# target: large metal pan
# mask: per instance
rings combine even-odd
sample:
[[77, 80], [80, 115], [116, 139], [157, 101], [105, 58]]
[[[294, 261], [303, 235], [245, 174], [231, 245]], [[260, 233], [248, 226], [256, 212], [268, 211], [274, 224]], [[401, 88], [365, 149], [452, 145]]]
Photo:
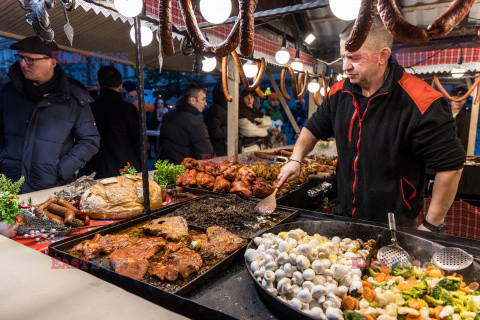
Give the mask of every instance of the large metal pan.
[[[323, 236], [330, 237], [337, 236], [343, 238], [347, 237], [353, 239], [359, 238], [363, 240], [375, 239], [379, 234], [383, 236], [383, 239], [389, 239], [390, 233], [388, 228], [358, 223], [338, 221], [302, 221], [276, 226], [266, 231], [266, 233], [278, 234], [280, 232], [299, 228], [311, 235], [317, 233]], [[315, 319], [306, 314], [293, 308], [289, 305], [268, 292], [255, 278], [249, 266], [249, 262], [245, 262], [249, 273], [252, 278], [258, 293], [268, 308], [280, 319]], [[444, 247], [429, 240], [398, 231], [397, 236], [398, 242], [413, 258], [422, 262], [429, 261], [435, 251]], [[471, 266], [463, 270], [456, 272], [463, 276], [465, 282], [468, 283], [480, 280], [480, 263], [474, 262]], [[252, 239], [247, 248], [257, 248]]]

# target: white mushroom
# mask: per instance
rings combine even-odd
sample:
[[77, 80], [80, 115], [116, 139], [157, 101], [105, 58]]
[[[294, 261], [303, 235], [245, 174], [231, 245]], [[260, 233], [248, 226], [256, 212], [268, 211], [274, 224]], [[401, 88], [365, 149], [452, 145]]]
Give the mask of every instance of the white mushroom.
[[249, 262], [252, 262], [259, 259], [260, 257], [259, 252], [257, 250], [249, 248], [250, 249], [247, 249], [244, 255], [245, 259]]
[[314, 283], [317, 285], [323, 285], [327, 282], [326, 281], [325, 277], [321, 275], [317, 275], [314, 280]]
[[301, 310], [303, 306], [302, 302], [298, 299], [296, 298], [294, 298], [288, 302], [292, 307], [296, 309]]
[[341, 300], [337, 295], [333, 294], [327, 294], [326, 297], [326, 301], [331, 301], [333, 307], [340, 308], [341, 306]]
[[282, 278], [282, 279], [278, 281], [277, 288], [279, 294], [284, 295], [285, 295], [292, 291], [291, 280], [288, 278]]
[[292, 285], [293, 295], [295, 298], [298, 294], [302, 289], [303, 288], [299, 286], [295, 284], [296, 285]]
[[329, 259], [322, 259], [321, 261], [325, 266], [325, 268], [328, 268], [326, 269], [330, 268], [332, 263], [331, 262]]
[[260, 237], [255, 237], [254, 240], [254, 242], [257, 247], [261, 245], [262, 244], [263, 244], [264, 239]]
[[275, 280], [275, 273], [273, 271], [269, 270], [267, 270], [266, 272], [265, 270], [264, 276], [264, 280], [265, 278], [266, 282], [271, 283]]
[[256, 260], [252, 262], [251, 261], [250, 267], [251, 271], [255, 273], [257, 271], [260, 269], [259, 262], [260, 261], [256, 261]]
[[273, 261], [269, 262], [269, 263], [265, 265], [265, 269], [266, 271], [270, 270], [272, 271], [276, 271], [278, 268], [279, 267], [277, 262]]
[[287, 238], [287, 240], [286, 240], [290, 247], [291, 248], [295, 248], [297, 245], [297, 240], [296, 240], [292, 238]]
[[258, 277], [263, 277], [265, 271], [265, 267], [261, 267], [260, 269], [254, 272], [254, 276], [257, 278]]
[[291, 238], [297, 241], [301, 240], [301, 234], [296, 230], [292, 230], [287, 233], [289, 238]]
[[312, 251], [312, 246], [311, 246], [308, 244], [301, 244], [294, 249], [296, 250], [294, 250], [297, 255], [302, 255], [306, 257], [310, 256], [310, 255]]
[[313, 282], [309, 281], [304, 281], [303, 285], [302, 283], [302, 288], [306, 289], [304, 288], [306, 288], [310, 291], [312, 291], [312, 290], [314, 287], [315, 286]]
[[300, 270], [304, 270], [310, 267], [310, 263], [309, 259], [306, 256], [302, 255], [298, 255], [296, 258], [297, 269], [298, 267]]
[[275, 271], [275, 276], [277, 281], [285, 277], [286, 277], [285, 271], [282, 269], [280, 268]]
[[278, 264], [282, 265], [288, 262], [289, 260], [289, 256], [287, 252], [282, 252], [277, 256], [276, 261]]
[[265, 252], [266, 250], [266, 248], [264, 244], [261, 244], [257, 247], [257, 251], [260, 252]]
[[311, 308], [309, 315], [317, 319], [321, 320], [326, 319], [325, 315], [322, 308], [317, 307]]
[[269, 287], [268, 289], [267, 287], [267, 291], [271, 293], [272, 295], [276, 296], [278, 295], [278, 291], [277, 289], [273, 287]]
[[267, 288], [269, 287], [269, 283], [267, 282], [265, 278], [263, 278], [262, 281], [261, 285], [263, 286], [261, 287]]
[[362, 282], [360, 281], [352, 281], [351, 286], [350, 284], [349, 292], [352, 293], [356, 292], [361, 293], [363, 292]]
[[343, 298], [347, 295], [348, 291], [348, 288], [345, 286], [341, 286], [337, 288], [338, 295], [342, 298]]
[[319, 304], [323, 304], [326, 300], [326, 296], [324, 295], [320, 296], [319, 296], [317, 300], [317, 301]]
[[294, 271], [294, 267], [292, 267], [291, 263], [286, 263], [283, 267], [284, 272], [285, 270], [285, 275], [290, 278], [292, 277], [295, 270]]
[[283, 240], [279, 242], [278, 246], [278, 250], [281, 252], [286, 252], [284, 253], [288, 252], [290, 248], [290, 244], [286, 241], [283, 241]]
[[314, 260], [312, 264], [312, 268], [315, 272], [315, 273], [319, 274], [323, 274], [324, 273], [326, 268], [324, 264], [319, 260]]
[[310, 303], [312, 300], [312, 295], [308, 289], [307, 288], [303, 288], [297, 295], [297, 298], [304, 303]]
[[295, 253], [291, 252], [289, 255], [289, 259], [291, 264], [294, 265], [296, 265], [296, 261], [297, 255]]
[[267, 249], [266, 253], [273, 257], [275, 260], [277, 257], [277, 251], [274, 249], [272, 248], [268, 248], [270, 249]]
[[309, 269], [305, 269], [302, 274], [304, 279], [310, 281], [314, 280], [315, 278], [315, 273], [313, 269], [307, 268]]
[[335, 279], [339, 280], [343, 278], [345, 276], [346, 272], [345, 268], [341, 265], [339, 264], [333, 264], [330, 269], [333, 271], [333, 275]]
[[322, 285], [318, 285], [314, 286], [312, 290], [311, 290], [313, 298], [317, 299], [321, 296], [325, 296], [327, 292], [326, 291], [325, 287]]
[[336, 236], [335, 236], [331, 239], [331, 243], [332, 242], [338, 245], [339, 244], [341, 243], [342, 239], [340, 237]]
[[325, 314], [327, 319], [330, 320], [344, 320], [342, 312], [339, 308], [328, 307], [330, 308], [327, 308]]
[[338, 290], [338, 287], [335, 285], [331, 283], [326, 283], [325, 285], [325, 289], [327, 294], [331, 294], [333, 295], [337, 294]]
[[304, 279], [302, 273], [298, 271], [295, 271], [293, 274], [292, 279], [295, 284], [302, 285], [304, 281]]

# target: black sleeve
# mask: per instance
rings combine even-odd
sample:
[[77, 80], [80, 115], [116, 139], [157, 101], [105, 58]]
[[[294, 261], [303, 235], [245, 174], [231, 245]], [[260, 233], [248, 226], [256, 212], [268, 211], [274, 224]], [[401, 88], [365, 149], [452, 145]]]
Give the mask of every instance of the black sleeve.
[[211, 143], [208, 134], [208, 130], [203, 122], [199, 124], [190, 128], [189, 133], [189, 137], [194, 147], [195, 153], [197, 159], [201, 159], [205, 155], [212, 156], [215, 154]]
[[432, 104], [419, 119], [410, 140], [413, 151], [416, 155], [425, 161], [427, 167], [436, 171], [448, 171], [460, 169], [466, 160], [466, 154], [457, 137], [455, 127], [455, 122], [447, 103], [443, 97], [433, 102]]
[[222, 125], [222, 121], [221, 116], [219, 113], [213, 113], [209, 120], [209, 132], [210, 138], [218, 139], [225, 138], [227, 135], [227, 127], [226, 125]]
[[318, 139], [325, 140], [329, 138], [334, 134], [333, 130], [333, 126], [331, 110], [331, 103], [332, 103], [330, 98], [326, 98], [321, 105], [317, 110], [306, 122], [305, 127]]
[[136, 155], [140, 162], [141, 157], [141, 153], [140, 124], [139, 112], [137, 112], [136, 107], [132, 104], [129, 103], [125, 105], [127, 110], [126, 111], [126, 117], [128, 128], [129, 134], [132, 140], [132, 144], [134, 148]]

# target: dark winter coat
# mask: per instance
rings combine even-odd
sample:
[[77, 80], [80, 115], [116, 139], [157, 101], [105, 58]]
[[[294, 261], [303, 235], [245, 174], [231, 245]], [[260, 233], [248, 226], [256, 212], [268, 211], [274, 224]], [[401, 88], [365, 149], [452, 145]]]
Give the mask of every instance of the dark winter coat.
[[214, 151], [209, 138], [207, 127], [200, 117], [197, 116], [201, 113], [196, 108], [190, 105], [182, 98], [178, 102], [176, 107], [171, 111], [165, 114], [162, 120], [160, 132], [161, 149], [160, 154], [160, 159], [166, 159], [176, 164], [181, 163], [184, 158], [189, 157], [196, 159], [202, 159], [202, 157], [210, 157], [214, 156]]
[[29, 192], [61, 185], [72, 181], [75, 172], [79, 169], [98, 151], [100, 139], [89, 104], [93, 100], [83, 86], [75, 80], [68, 78], [59, 65], [55, 71], [60, 73], [60, 79], [56, 90], [45, 96], [40, 102], [36, 103], [26, 97], [24, 90], [24, 76], [17, 61], [11, 68], [8, 74], [11, 80], [2, 89], [0, 93], [0, 173], [4, 173], [9, 179], [17, 180], [22, 176], [26, 177], [21, 192]]
[[140, 134], [139, 115], [134, 105], [125, 101], [120, 93], [114, 90], [107, 88], [103, 88], [95, 99], [95, 102], [91, 104], [92, 111], [100, 134], [101, 140], [99, 152], [86, 165], [85, 170], [87, 174], [97, 172], [95, 178], [102, 178], [120, 175], [118, 170], [126, 166], [128, 162], [138, 170], [136, 171], [141, 171], [141, 159]]
[[455, 118], [455, 122], [457, 133], [457, 135], [465, 151], [467, 151], [468, 144], [468, 140], [470, 127], [471, 111], [466, 109], [464, 106], [459, 112]]
[[337, 170], [338, 191], [335, 213], [344, 216], [385, 223], [389, 212], [394, 212], [399, 224], [411, 226], [414, 219], [422, 209], [426, 167], [439, 171], [448, 171], [462, 168], [466, 157], [455, 132], [455, 124], [449, 107], [443, 95], [418, 78], [407, 73], [397, 64], [392, 64], [388, 78], [382, 87], [368, 99], [362, 96], [359, 86], [351, 84], [348, 79], [335, 83], [323, 103], [305, 125], [318, 139], [326, 139], [335, 135], [339, 159]]
[[209, 137], [216, 155], [219, 156], [225, 156], [227, 153], [227, 134], [228, 122], [227, 113], [228, 103], [223, 93], [221, 86], [218, 86], [213, 89], [212, 93], [213, 97], [213, 103], [208, 110], [207, 117], [207, 122]]

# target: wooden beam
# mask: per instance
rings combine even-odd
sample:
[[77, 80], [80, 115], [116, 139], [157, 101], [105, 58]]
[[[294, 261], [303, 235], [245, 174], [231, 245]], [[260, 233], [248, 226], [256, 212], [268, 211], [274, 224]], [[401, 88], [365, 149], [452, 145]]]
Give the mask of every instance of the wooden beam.
[[270, 71], [266, 71], [267, 75], [271, 83], [274, 90], [278, 96], [281, 104], [288, 118], [291, 123], [293, 128], [298, 135], [300, 133], [300, 129], [289, 108], [285, 99], [281, 93], [281, 92], [277, 84]]
[[[468, 142], [467, 153], [468, 156], [474, 156], [476, 138], [477, 132], [477, 127], [479, 111], [479, 103], [472, 105], [471, 115], [470, 126]], [[480, 89], [478, 85], [473, 92], [472, 96], [475, 99], [477, 92]]]
[[228, 66], [228, 85], [229, 91], [233, 98], [233, 101], [228, 103], [227, 120], [228, 118], [227, 135], [227, 152], [228, 156], [233, 157], [238, 155], [238, 136], [239, 132], [238, 129], [239, 107], [239, 87], [240, 79], [238, 71], [234, 63], [233, 59], [229, 57]]

